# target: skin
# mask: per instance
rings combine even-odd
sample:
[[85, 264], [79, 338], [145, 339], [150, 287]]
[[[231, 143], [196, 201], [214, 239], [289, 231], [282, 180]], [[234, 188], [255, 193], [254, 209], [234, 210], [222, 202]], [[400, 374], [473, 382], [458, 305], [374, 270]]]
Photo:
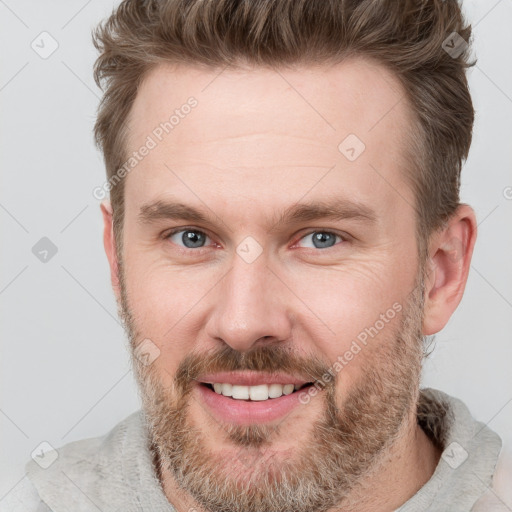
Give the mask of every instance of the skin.
[[[149, 337], [161, 352], [148, 371], [138, 368], [140, 386], [152, 379], [171, 402], [176, 393], [175, 376], [180, 365], [190, 353], [202, 354], [228, 347], [243, 354], [262, 347], [284, 347], [297, 357], [314, 357], [329, 366], [348, 350], [356, 336], [396, 303], [405, 306], [415, 287], [420, 270], [415, 235], [414, 194], [404, 178], [405, 159], [403, 142], [409, 132], [412, 113], [397, 78], [380, 66], [363, 60], [350, 60], [334, 66], [275, 71], [261, 68], [224, 71], [161, 65], [148, 74], [137, 95], [129, 120], [128, 152], [138, 149], [153, 130], [192, 95], [199, 103], [126, 177], [122, 261], [118, 261], [112, 227], [112, 211], [108, 201], [102, 204], [105, 249], [110, 264], [113, 288], [129, 322], [132, 343]], [[413, 402], [395, 439], [380, 456], [378, 465], [364, 473], [336, 505], [352, 511], [394, 510], [415, 494], [434, 472], [440, 453], [416, 422]], [[442, 330], [462, 298], [476, 236], [476, 221], [472, 208], [462, 204], [447, 224], [430, 238], [419, 330], [425, 336]], [[393, 366], [388, 357], [400, 331], [399, 314], [374, 339], [336, 375], [332, 396], [340, 409], [364, 382], [367, 364], [385, 370]], [[265, 446], [264, 456], [279, 463], [311, 444], [312, 425], [322, 417], [327, 399], [324, 391], [285, 418]], [[187, 401], [187, 421], [199, 430], [204, 449], [214, 453], [224, 475], [235, 480], [240, 471], [232, 461], [241, 449], [226, 435], [230, 427], [213, 420], [193, 394]], [[324, 201], [338, 197], [363, 204], [375, 211], [375, 221], [318, 219], [274, 227], [280, 213], [297, 202]], [[148, 224], [137, 219], [142, 205], [171, 198], [202, 210], [213, 218], [208, 224], [164, 219]], [[180, 488], [171, 471], [162, 464], [160, 476], [165, 494], [179, 512], [200, 507], [190, 494]], [[173, 228], [200, 230], [208, 235], [204, 248], [186, 249], [179, 234], [167, 239], [163, 237]], [[366, 145], [364, 152], [352, 163], [337, 148], [348, 134], [356, 134]], [[263, 248], [260, 256], [249, 264], [236, 253], [236, 248], [249, 235]], [[310, 234], [319, 231], [350, 235], [328, 248], [314, 248]], [[420, 364], [413, 354], [409, 359], [418, 371], [398, 384], [417, 398]], [[405, 339], [420, 344], [419, 332]], [[254, 477], [263, 468], [252, 469]]]

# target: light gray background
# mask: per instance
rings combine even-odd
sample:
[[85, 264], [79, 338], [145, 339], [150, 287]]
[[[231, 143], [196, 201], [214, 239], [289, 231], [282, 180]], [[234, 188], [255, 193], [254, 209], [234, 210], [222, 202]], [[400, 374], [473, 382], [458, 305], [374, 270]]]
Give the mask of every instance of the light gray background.
[[[0, 467], [0, 500], [24, 477], [23, 465], [42, 440], [56, 447], [73, 440], [102, 434], [140, 406], [130, 367], [124, 333], [117, 320], [116, 307], [103, 248], [99, 202], [92, 197], [92, 189], [105, 181], [102, 160], [92, 142], [92, 131], [99, 94], [91, 75], [95, 55], [90, 36], [91, 28], [112, 10], [112, 1], [88, 0], [30, 1], [0, 0], [1, 60], [0, 88], [2, 181], [0, 189], [0, 220], [3, 229], [2, 262], [0, 273], [1, 340]], [[512, 0], [473, 0], [463, 3], [474, 28], [477, 66], [470, 71], [470, 82], [477, 114], [473, 147], [463, 173], [462, 200], [474, 206], [479, 222], [479, 234], [465, 297], [446, 328], [436, 336], [436, 347], [425, 368], [423, 385], [441, 389], [464, 400], [474, 415], [500, 434], [508, 446], [512, 446], [512, 270], [512, 62]], [[44, 60], [30, 46], [46, 30], [59, 44], [58, 50]], [[38, 260], [31, 249], [42, 237], [48, 237], [59, 250], [46, 264]]]

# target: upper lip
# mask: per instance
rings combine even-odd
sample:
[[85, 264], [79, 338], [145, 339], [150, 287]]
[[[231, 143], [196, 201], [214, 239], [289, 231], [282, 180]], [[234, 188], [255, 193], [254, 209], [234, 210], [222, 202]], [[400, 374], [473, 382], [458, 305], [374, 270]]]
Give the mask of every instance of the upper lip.
[[206, 374], [199, 376], [196, 380], [203, 383], [207, 383], [211, 384], [216, 383], [228, 383], [236, 385], [253, 386], [264, 384], [279, 384], [283, 385], [287, 384], [302, 385], [313, 381], [300, 377], [282, 373], [269, 373], [253, 371], [247, 371], [243, 372], [225, 372]]

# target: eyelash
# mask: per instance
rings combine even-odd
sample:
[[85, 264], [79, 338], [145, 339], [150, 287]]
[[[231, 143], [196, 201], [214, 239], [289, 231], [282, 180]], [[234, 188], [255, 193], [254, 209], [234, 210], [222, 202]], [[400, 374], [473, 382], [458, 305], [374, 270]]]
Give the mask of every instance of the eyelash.
[[[350, 238], [345, 234], [343, 235], [339, 233], [332, 231], [321, 229], [315, 229], [303, 234], [293, 245], [293, 248], [300, 241], [306, 237], [312, 234], [317, 233], [321, 233], [333, 235], [340, 238], [341, 242], [336, 243], [335, 245], [324, 249], [306, 248], [318, 252], [322, 251], [324, 252], [335, 247], [343, 242], [348, 242]], [[180, 227], [168, 232], [163, 236], [164, 240], [169, 240], [175, 233], [190, 231], [202, 234], [206, 236], [211, 239], [213, 238], [209, 234], [202, 230], [190, 227]], [[200, 252], [203, 250], [207, 249], [207, 247], [200, 247], [195, 249], [186, 247], [178, 246], [180, 250], [185, 252], [189, 251]]]

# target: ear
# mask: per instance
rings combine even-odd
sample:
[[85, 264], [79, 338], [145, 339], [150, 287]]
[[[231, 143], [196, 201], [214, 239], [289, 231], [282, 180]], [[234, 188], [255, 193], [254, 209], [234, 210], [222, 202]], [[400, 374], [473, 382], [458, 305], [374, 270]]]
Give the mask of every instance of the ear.
[[110, 268], [112, 287], [119, 303], [120, 298], [119, 271], [113, 226], [113, 211], [109, 200], [103, 200], [100, 206], [103, 218], [104, 226], [104, 230], [103, 237], [104, 247]]
[[474, 246], [477, 234], [477, 226], [475, 212], [470, 206], [462, 204], [442, 229], [434, 234], [429, 245], [429, 268], [425, 280], [425, 303], [423, 329], [423, 335], [431, 335], [440, 331], [446, 324], [461, 301], [467, 280]]

